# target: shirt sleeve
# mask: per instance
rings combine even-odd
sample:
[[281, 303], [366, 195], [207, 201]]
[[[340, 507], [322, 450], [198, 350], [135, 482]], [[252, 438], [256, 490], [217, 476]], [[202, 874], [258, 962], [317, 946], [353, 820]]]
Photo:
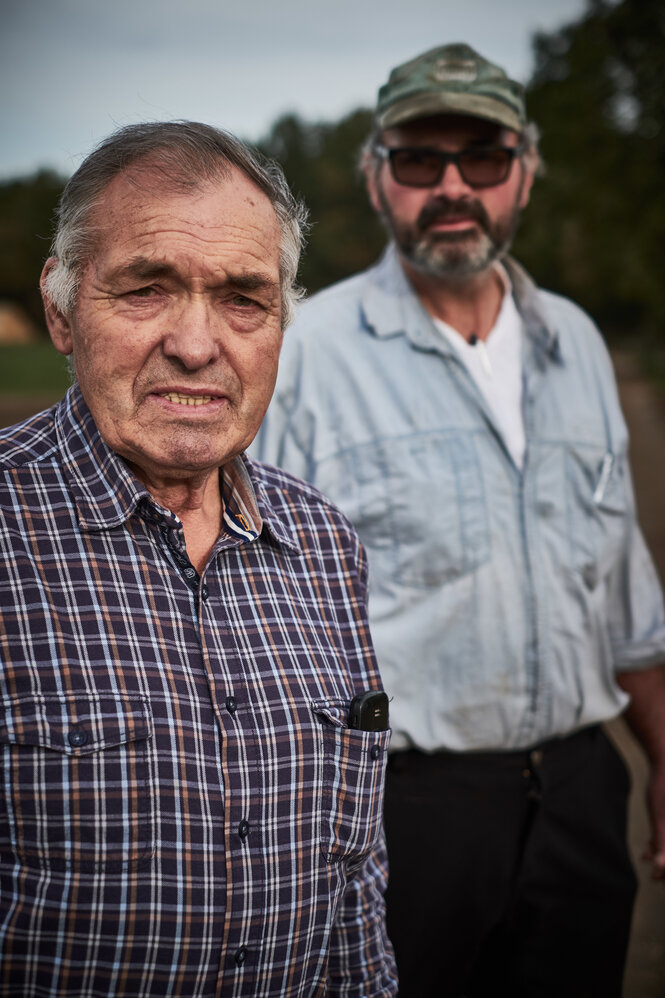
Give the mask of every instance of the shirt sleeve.
[[639, 526], [635, 523], [631, 532], [626, 555], [608, 581], [608, 616], [615, 671], [620, 672], [645, 668], [665, 660], [665, 615], [662, 592], [656, 570]]
[[662, 590], [656, 569], [636, 517], [636, 508], [630, 469], [627, 460], [624, 471], [628, 513], [631, 519], [624, 554], [609, 577], [607, 589], [608, 606], [607, 615], [615, 671], [620, 672], [646, 668], [665, 659], [665, 613]]
[[397, 995], [397, 975], [392, 947], [386, 933], [384, 892], [386, 887], [388, 864], [383, 832], [376, 846], [354, 877], [349, 880], [333, 929], [329, 956], [328, 991], [329, 998], [385, 998]]
[[[624, 490], [624, 512], [627, 518], [625, 540], [621, 554], [609, 574], [606, 584], [606, 617], [613, 664], [616, 673], [647, 668], [665, 659], [665, 615], [662, 590], [654, 564], [638, 522], [633, 482], [628, 455], [629, 451], [626, 424], [621, 408], [614, 369], [604, 342], [593, 325], [597, 337], [595, 341], [594, 365], [602, 387], [602, 405], [607, 416], [608, 426], [612, 427], [609, 444], [610, 450], [618, 456], [621, 466], [611, 470], [611, 474], [620, 474]], [[616, 443], [623, 438], [623, 447]]]

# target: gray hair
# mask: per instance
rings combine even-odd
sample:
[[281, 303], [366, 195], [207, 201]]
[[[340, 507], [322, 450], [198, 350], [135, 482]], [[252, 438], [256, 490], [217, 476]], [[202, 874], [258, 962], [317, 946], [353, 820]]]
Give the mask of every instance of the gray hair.
[[235, 166], [269, 198], [281, 227], [280, 280], [282, 296], [282, 323], [284, 327], [291, 321], [297, 303], [304, 293], [296, 284], [298, 265], [307, 229], [307, 213], [305, 207], [293, 197], [280, 166], [273, 161], [262, 158], [231, 134], [202, 123], [185, 121], [134, 124], [119, 129], [97, 146], [68, 181], [60, 200], [57, 215], [57, 227], [50, 254], [58, 260], [45, 279], [45, 295], [62, 314], [69, 315], [75, 307], [82, 272], [94, 252], [95, 234], [90, 216], [101, 201], [104, 191], [114, 178], [141, 160], [149, 158], [151, 167], [158, 171], [166, 182], [184, 193], [196, 191], [206, 182], [228, 176], [230, 169]]

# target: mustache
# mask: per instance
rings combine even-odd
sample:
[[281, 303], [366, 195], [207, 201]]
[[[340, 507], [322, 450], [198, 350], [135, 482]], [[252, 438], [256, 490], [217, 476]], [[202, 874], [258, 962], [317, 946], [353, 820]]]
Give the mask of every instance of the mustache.
[[424, 231], [432, 224], [440, 220], [444, 220], [452, 216], [467, 218], [477, 222], [487, 233], [490, 224], [488, 215], [483, 205], [476, 200], [459, 199], [455, 200], [442, 196], [424, 206], [419, 215], [416, 223], [419, 230]]

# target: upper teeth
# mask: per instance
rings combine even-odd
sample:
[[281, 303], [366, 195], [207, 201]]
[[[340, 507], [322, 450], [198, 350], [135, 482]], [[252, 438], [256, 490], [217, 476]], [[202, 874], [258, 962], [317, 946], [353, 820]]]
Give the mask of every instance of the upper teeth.
[[213, 396], [207, 395], [194, 395], [182, 394], [178, 392], [170, 392], [164, 393], [163, 397], [175, 403], [186, 405], [202, 405], [213, 400]]

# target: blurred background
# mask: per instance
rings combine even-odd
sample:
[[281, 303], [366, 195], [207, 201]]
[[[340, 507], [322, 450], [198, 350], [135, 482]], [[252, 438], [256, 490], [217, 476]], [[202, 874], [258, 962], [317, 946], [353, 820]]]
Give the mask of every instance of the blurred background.
[[[665, 114], [665, 5], [662, 0], [395, 0], [337, 0], [329, 9], [303, 0], [247, 0], [241, 5], [209, 0], [118, 0], [106, 5], [83, 0], [2, 0], [0, 51], [0, 427], [53, 403], [69, 385], [64, 362], [50, 345], [43, 322], [38, 278], [49, 248], [54, 211], [64, 182], [94, 145], [116, 127], [138, 121], [190, 118], [228, 129], [280, 161], [293, 188], [310, 208], [312, 228], [299, 279], [310, 293], [374, 262], [384, 243], [383, 231], [370, 210], [356, 166], [359, 148], [368, 131], [377, 89], [392, 67], [435, 45], [465, 40], [526, 85], [529, 116], [540, 125], [545, 173], [536, 185], [513, 251], [540, 284], [577, 300], [599, 323], [613, 352], [632, 441], [632, 458], [640, 516], [661, 574], [665, 578]], [[622, 723], [611, 726], [632, 770], [634, 783], [630, 836], [641, 881], [624, 998], [665, 997], [665, 888], [651, 883], [639, 858], [648, 832], [644, 805], [645, 761]]]

